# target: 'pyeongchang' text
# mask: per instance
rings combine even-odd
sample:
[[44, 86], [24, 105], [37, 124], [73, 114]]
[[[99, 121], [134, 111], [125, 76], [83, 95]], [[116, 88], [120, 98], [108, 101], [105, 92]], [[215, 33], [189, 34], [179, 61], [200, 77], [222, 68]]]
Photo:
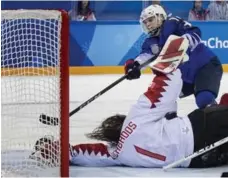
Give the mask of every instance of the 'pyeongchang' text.
[[212, 37], [207, 40], [202, 40], [203, 43], [210, 48], [228, 48], [228, 40], [221, 40], [217, 37]]

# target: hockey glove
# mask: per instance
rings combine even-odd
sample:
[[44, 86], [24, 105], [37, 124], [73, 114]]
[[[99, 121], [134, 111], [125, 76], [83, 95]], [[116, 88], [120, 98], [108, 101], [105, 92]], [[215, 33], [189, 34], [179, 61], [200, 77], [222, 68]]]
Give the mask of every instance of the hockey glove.
[[141, 74], [141, 72], [139, 68], [140, 64], [136, 61], [132, 60], [134, 59], [130, 59], [126, 61], [124, 69], [125, 69], [125, 74], [128, 74], [127, 79], [129, 80], [136, 79], [140, 78]]
[[54, 141], [54, 137], [49, 135], [48, 135], [46, 136], [45, 136], [36, 141], [34, 148], [34, 150], [30, 156], [28, 157], [31, 159], [33, 159], [43, 164], [51, 166], [58, 166], [59, 164], [59, 158], [60, 142], [58, 141]]

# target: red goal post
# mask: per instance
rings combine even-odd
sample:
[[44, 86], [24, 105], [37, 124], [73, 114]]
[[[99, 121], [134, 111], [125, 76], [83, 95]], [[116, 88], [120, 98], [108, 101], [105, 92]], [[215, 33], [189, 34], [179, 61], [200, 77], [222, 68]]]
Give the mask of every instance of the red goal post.
[[[2, 105], [1, 120], [2, 138], [1, 143], [2, 165], [2, 176], [14, 176], [18, 175], [25, 176], [41, 176], [45, 177], [50, 176], [69, 177], [69, 56], [69, 20], [67, 12], [58, 10], [30, 10], [22, 9], [20, 10], [1, 10], [1, 99]], [[29, 158], [30, 154], [34, 151], [34, 143], [45, 135], [51, 136], [56, 140], [60, 141], [60, 149], [55, 151], [59, 163], [55, 164]], [[44, 112], [60, 118], [60, 124], [57, 126], [48, 126], [39, 122], [39, 115]]]

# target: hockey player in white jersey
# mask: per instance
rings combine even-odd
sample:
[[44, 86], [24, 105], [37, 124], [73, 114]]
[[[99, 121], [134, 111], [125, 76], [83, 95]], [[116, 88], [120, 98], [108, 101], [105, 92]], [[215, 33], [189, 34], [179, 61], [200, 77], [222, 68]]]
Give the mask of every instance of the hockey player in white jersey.
[[[136, 102], [131, 108], [127, 116], [119, 114], [111, 116], [104, 120], [93, 132], [88, 134], [86, 137], [106, 142], [108, 144], [100, 143], [70, 145], [70, 164], [80, 166], [120, 166], [160, 168], [189, 155], [198, 150], [223, 138], [228, 136], [228, 101], [227, 103], [228, 96], [224, 95], [220, 105], [213, 106], [203, 109], [197, 109], [185, 117], [178, 117], [176, 113], [177, 111], [177, 100], [181, 91], [182, 86], [181, 71], [178, 69], [168, 74], [163, 74], [158, 72], [152, 81], [150, 86], [145, 92], [141, 94]], [[179, 165], [181, 167], [209, 167], [223, 165], [228, 163], [228, 144], [225, 144], [203, 155]], [[37, 141], [35, 149], [34, 155], [41, 155], [42, 159], [48, 159], [53, 163], [58, 163], [57, 156], [51, 156], [59, 153], [58, 142], [44, 137]]]

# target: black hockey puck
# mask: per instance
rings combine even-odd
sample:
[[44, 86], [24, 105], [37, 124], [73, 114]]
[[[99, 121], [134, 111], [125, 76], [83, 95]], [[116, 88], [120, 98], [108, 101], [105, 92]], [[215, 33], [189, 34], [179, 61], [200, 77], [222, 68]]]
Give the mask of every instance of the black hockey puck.
[[221, 176], [222, 177], [228, 177], [228, 172], [223, 172]]

